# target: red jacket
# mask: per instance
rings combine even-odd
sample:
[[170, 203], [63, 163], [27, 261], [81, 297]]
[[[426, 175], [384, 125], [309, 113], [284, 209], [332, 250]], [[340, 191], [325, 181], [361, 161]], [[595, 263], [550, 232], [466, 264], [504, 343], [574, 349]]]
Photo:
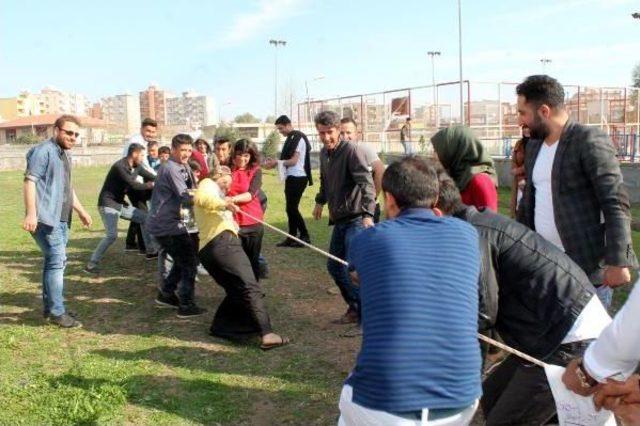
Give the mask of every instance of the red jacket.
[[[239, 170], [237, 169], [232, 172], [232, 183], [228, 192], [228, 196], [232, 196], [248, 192], [250, 192], [251, 184], [257, 173], [261, 172], [259, 165], [251, 169]], [[261, 188], [257, 188], [251, 195], [252, 197], [251, 201], [247, 203], [238, 205], [241, 210], [262, 221], [263, 219], [263, 212], [258, 195]], [[258, 223], [257, 221], [246, 216], [241, 213], [236, 213], [235, 218], [237, 222], [241, 227], [254, 225]]]
[[474, 175], [469, 183], [463, 191], [461, 191], [461, 198], [463, 203], [470, 206], [473, 206], [479, 209], [485, 207], [486, 207], [497, 213], [498, 209], [498, 198], [496, 186], [490, 176], [485, 173], [479, 173]]

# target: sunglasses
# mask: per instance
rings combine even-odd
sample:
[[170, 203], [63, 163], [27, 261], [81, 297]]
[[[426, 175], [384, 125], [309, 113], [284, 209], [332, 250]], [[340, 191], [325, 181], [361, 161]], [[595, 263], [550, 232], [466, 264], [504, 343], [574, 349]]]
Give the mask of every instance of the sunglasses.
[[70, 137], [75, 135], [76, 139], [77, 138], [81, 135], [77, 132], [75, 132], [68, 130], [67, 130], [60, 128], [59, 130], [63, 132], [68, 136]]

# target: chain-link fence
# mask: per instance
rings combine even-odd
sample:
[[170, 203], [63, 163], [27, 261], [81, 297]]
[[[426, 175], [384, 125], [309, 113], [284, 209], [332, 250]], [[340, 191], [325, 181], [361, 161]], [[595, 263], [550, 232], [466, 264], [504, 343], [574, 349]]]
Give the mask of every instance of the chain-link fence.
[[[362, 141], [373, 144], [377, 152], [402, 152], [407, 150], [428, 153], [432, 149], [428, 139], [440, 128], [462, 123], [472, 128], [493, 156], [509, 156], [513, 145], [521, 136], [518, 123], [515, 88], [518, 83], [500, 82], [474, 82], [464, 81], [460, 100], [460, 82], [453, 82], [344, 97], [311, 101], [298, 104], [298, 126], [309, 135], [315, 149], [319, 148], [312, 117], [320, 111], [331, 110], [343, 117], [351, 117], [358, 123]], [[611, 137], [621, 159], [627, 161], [638, 161], [638, 137], [640, 133], [640, 89], [629, 87], [595, 87], [569, 85], [565, 87], [567, 109], [572, 119], [587, 125], [599, 127]], [[411, 117], [411, 140], [407, 143], [401, 143], [400, 131], [407, 117]], [[461, 117], [460, 101], [464, 104]]]

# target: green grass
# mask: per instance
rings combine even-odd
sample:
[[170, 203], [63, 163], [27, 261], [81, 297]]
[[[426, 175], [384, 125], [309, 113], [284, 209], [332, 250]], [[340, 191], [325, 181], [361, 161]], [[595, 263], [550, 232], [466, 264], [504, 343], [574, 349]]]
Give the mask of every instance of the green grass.
[[[22, 230], [21, 172], [0, 172], [0, 186], [4, 192], [0, 206], [0, 354], [0, 424], [154, 424], [335, 424], [338, 398], [342, 383], [353, 363], [360, 341], [337, 337], [343, 329], [328, 322], [343, 313], [344, 305], [339, 296], [328, 292], [334, 286], [325, 269], [325, 259], [307, 250], [275, 249], [280, 236], [267, 231], [263, 251], [270, 263], [271, 278], [263, 282], [267, 303], [276, 331], [292, 337], [294, 344], [263, 354], [255, 343], [233, 344], [208, 336], [207, 331], [214, 309], [221, 302], [222, 292], [211, 279], [201, 277], [197, 287], [198, 302], [210, 310], [207, 315], [191, 320], [178, 320], [172, 312], [155, 308], [155, 263], [145, 262], [143, 257], [123, 253], [123, 237], [111, 248], [101, 266], [104, 272], [98, 277], [84, 275], [80, 270], [102, 235], [102, 225], [95, 207], [98, 193], [107, 168], [74, 169], [74, 184], [80, 198], [94, 216], [94, 227], [87, 231], [74, 222], [69, 245], [65, 289], [68, 307], [77, 312], [84, 325], [83, 329], [64, 330], [46, 324], [42, 319], [40, 293], [41, 255], [30, 235]], [[270, 197], [267, 221], [286, 229], [282, 188], [273, 174], [266, 172], [265, 188]], [[317, 222], [310, 218], [316, 186], [306, 190], [302, 205], [314, 243], [321, 247], [328, 247], [329, 230], [325, 220]], [[639, 232], [634, 232], [635, 247], [640, 247]], [[501, 207], [505, 206], [505, 191], [501, 191]], [[619, 304], [626, 295], [619, 291]], [[121, 222], [121, 231], [126, 230], [126, 222]]]

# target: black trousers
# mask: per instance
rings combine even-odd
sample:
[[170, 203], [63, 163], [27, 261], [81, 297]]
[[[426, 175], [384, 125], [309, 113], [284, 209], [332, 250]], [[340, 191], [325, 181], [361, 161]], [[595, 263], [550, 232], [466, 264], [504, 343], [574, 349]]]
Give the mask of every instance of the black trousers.
[[210, 330], [213, 335], [229, 338], [240, 337], [245, 335], [259, 333], [263, 335], [273, 332], [270, 321], [263, 299], [264, 295], [258, 282], [255, 278], [251, 263], [245, 253], [240, 239], [230, 232], [226, 231], [217, 236], [200, 250], [199, 254], [200, 262], [214, 279], [226, 291], [226, 296], [216, 311]]
[[[127, 247], [137, 247], [142, 253], [146, 252], [145, 244], [142, 235], [142, 228], [137, 222], [130, 221], [125, 243]], [[146, 202], [149, 198], [147, 191], [133, 191], [127, 195], [130, 202], [133, 207], [140, 209], [146, 212], [148, 211], [147, 203]]]
[[288, 176], [285, 181], [285, 189], [286, 211], [288, 219], [288, 224], [289, 234], [297, 237], [308, 238], [309, 234], [303, 217], [299, 210], [300, 201], [308, 182], [307, 177], [298, 177]]
[[162, 236], [156, 238], [162, 249], [174, 260], [171, 269], [168, 274], [163, 280], [160, 287], [160, 291], [166, 295], [170, 295], [177, 291], [177, 295], [181, 305], [187, 305], [194, 303], [195, 283], [198, 262], [197, 253], [192, 236], [186, 233], [174, 236]]
[[259, 264], [260, 264], [259, 260], [264, 232], [264, 228], [260, 223], [255, 225], [240, 227], [239, 234], [242, 246], [250, 262], [256, 281], [259, 281]]
[[[530, 364], [518, 357], [510, 355], [483, 381], [483, 395], [480, 402], [488, 426], [499, 425], [543, 425], [556, 415], [556, 405], [543, 368]], [[543, 361], [565, 367], [571, 359], [582, 356], [591, 340], [562, 345], [548, 358]]]

